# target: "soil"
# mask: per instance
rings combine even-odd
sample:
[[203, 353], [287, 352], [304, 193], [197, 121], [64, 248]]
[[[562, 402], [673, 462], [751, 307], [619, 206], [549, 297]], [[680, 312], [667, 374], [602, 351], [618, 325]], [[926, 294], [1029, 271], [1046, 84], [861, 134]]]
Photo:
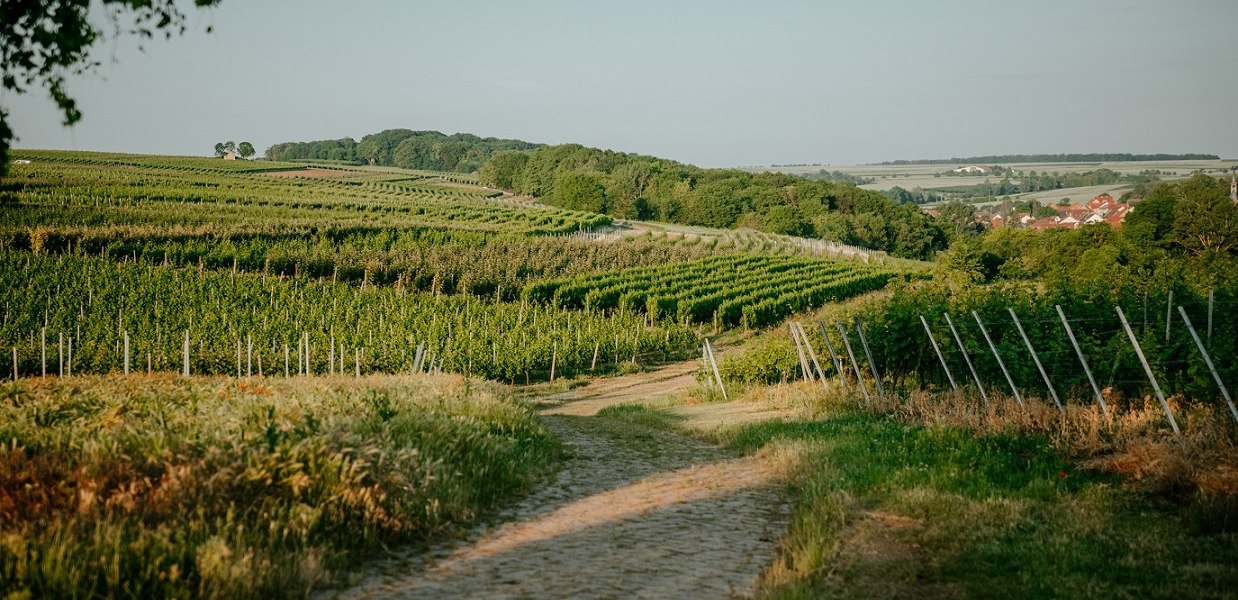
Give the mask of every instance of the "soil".
[[[785, 461], [764, 452], [742, 457], [710, 444], [678, 434], [594, 416], [603, 407], [625, 402], [646, 401], [678, 392], [693, 383], [696, 362], [686, 362], [648, 373], [594, 381], [584, 388], [541, 398], [543, 420], [563, 442], [569, 456], [556, 476], [499, 516], [497, 525], [480, 526], [463, 539], [389, 558], [358, 574], [356, 587], [322, 592], [323, 597], [360, 598], [721, 598], [750, 596], [763, 569], [773, 561], [788, 519]], [[747, 418], [731, 407], [727, 419]]]

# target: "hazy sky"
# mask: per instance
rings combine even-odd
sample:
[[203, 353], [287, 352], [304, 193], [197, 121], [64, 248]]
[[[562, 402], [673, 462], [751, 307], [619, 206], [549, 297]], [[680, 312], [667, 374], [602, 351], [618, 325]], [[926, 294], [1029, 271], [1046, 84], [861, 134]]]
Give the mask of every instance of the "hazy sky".
[[69, 86], [86, 116], [75, 128], [65, 130], [42, 89], [25, 96], [3, 95], [22, 148], [62, 148], [207, 155], [218, 140], [251, 141], [259, 149], [283, 141], [363, 136], [387, 128], [426, 129], [554, 143], [569, 142], [665, 157], [706, 167], [803, 163], [849, 164], [895, 159], [1007, 153], [1108, 152], [1205, 152], [1238, 159], [1238, 0], [1137, 2], [1090, 0], [1007, 2], [640, 1], [396, 1], [224, 0], [220, 8], [192, 13], [187, 36], [149, 43], [142, 54], [133, 38], [104, 43], [95, 55], [105, 65]]

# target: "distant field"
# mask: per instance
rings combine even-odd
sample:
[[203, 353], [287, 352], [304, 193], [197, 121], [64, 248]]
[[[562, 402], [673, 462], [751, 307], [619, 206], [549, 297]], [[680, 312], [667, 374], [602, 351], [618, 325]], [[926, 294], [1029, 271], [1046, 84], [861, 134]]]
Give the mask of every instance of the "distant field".
[[[865, 189], [883, 191], [898, 187], [910, 190], [918, 187], [927, 190], [979, 184], [986, 180], [995, 181], [999, 176], [985, 175], [947, 176], [943, 174], [964, 164], [952, 164], [922, 165], [841, 165], [749, 168], [753, 171], [770, 171], [797, 174], [815, 173], [820, 170], [839, 171], [850, 175], [875, 178], [876, 182], [860, 186]], [[1136, 174], [1146, 170], [1162, 171], [1164, 179], [1170, 180], [1184, 178], [1197, 171], [1226, 172], [1238, 162], [1231, 160], [1190, 160], [1186, 161], [1145, 161], [1065, 163], [1004, 163], [1000, 165], [1016, 171], [1035, 171], [1039, 173], [1081, 173], [1105, 168], [1123, 174]], [[1130, 186], [1117, 184], [1109, 186], [1094, 186], [1063, 189], [1017, 195], [1020, 198], [1057, 201], [1067, 196], [1076, 202], [1078, 198], [1088, 199], [1101, 192], [1120, 193]]]

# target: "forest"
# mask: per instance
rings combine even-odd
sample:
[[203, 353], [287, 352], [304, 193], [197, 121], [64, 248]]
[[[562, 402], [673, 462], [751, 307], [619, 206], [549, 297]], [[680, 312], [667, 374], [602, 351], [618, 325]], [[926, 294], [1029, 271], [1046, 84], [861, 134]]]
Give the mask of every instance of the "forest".
[[753, 173], [735, 169], [706, 169], [658, 158], [568, 144], [540, 147], [528, 152], [499, 152], [480, 167], [480, 183], [536, 197], [557, 207], [601, 213], [623, 219], [653, 220], [688, 225], [727, 228], [747, 228], [774, 233], [825, 239], [883, 251], [902, 258], [927, 259], [947, 245], [944, 232], [933, 219], [912, 206], [900, 206], [879, 193], [829, 181], [811, 181], [799, 176], [775, 173]]
[[364, 136], [359, 143], [351, 138], [302, 142], [287, 142], [276, 144], [268, 148], [265, 155], [268, 160], [283, 161], [312, 160], [399, 167], [413, 169], [466, 173], [475, 171], [496, 152], [508, 150], [524, 150], [534, 148], [537, 144], [516, 140], [485, 138], [463, 133], [447, 135], [437, 131], [416, 131], [405, 129], [390, 129]]

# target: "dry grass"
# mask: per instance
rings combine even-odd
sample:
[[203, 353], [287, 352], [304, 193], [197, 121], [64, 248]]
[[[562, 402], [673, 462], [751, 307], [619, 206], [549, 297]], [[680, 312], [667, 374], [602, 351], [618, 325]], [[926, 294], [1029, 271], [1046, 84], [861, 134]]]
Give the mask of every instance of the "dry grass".
[[306, 596], [314, 586], [330, 581], [359, 557], [386, 544], [421, 540], [448, 530], [522, 488], [554, 452], [551, 437], [527, 408], [508, 402], [500, 388], [455, 376], [283, 379], [182, 378], [158, 375], [139, 377], [104, 376], [0, 383], [0, 589], [20, 597], [211, 597], [226, 598]]
[[1092, 470], [1119, 474], [1141, 484], [1141, 488], [1160, 493], [1185, 494], [1200, 493], [1211, 496], [1238, 496], [1238, 427], [1226, 409], [1195, 404], [1184, 412], [1180, 398], [1170, 398], [1169, 402], [1181, 429], [1181, 436], [1174, 435], [1158, 402], [1151, 398], [1117, 404], [1106, 418], [1098, 406], [1068, 405], [1062, 412], [1046, 401], [1027, 397], [1022, 407], [1011, 397], [992, 397], [986, 406], [978, 398], [961, 394], [917, 391], [905, 398], [893, 397], [884, 401], [875, 399], [863, 406], [868, 410], [891, 415], [907, 424], [956, 426], [981, 434], [1014, 434], [1047, 438], [1058, 449]]

